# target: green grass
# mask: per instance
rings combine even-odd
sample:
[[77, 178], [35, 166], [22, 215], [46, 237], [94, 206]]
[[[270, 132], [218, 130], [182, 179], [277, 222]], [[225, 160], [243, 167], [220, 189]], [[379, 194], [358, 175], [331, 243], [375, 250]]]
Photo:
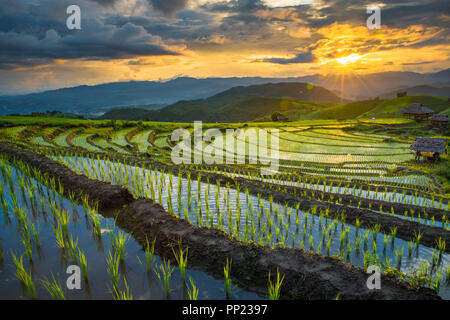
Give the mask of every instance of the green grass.
[[450, 105], [447, 98], [428, 96], [407, 96], [405, 97], [381, 100], [371, 100], [361, 101], [345, 104], [341, 104], [326, 108], [312, 113], [305, 117], [311, 119], [345, 119], [368, 118], [376, 117], [391, 118], [401, 117], [402, 115], [398, 113], [401, 109], [408, 107], [411, 103], [421, 103], [437, 112], [448, 112]]

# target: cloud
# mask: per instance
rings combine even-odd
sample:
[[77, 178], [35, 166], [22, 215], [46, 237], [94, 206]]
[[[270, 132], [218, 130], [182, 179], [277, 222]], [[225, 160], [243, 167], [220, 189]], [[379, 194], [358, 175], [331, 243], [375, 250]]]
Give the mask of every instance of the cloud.
[[159, 37], [149, 34], [142, 26], [138, 26], [127, 22], [124, 26], [118, 27], [109, 25], [103, 26], [96, 30], [92, 30], [88, 33], [78, 32], [71, 35], [61, 36], [54, 30], [48, 30], [44, 38], [39, 38], [32, 35], [21, 34], [14, 32], [0, 32], [0, 46], [2, 49], [0, 52], [1, 68], [6, 69], [38, 65], [43, 62], [47, 63], [56, 59], [89, 59], [93, 60], [98, 59], [121, 59], [145, 56], [179, 55], [179, 53], [170, 49]]
[[89, 0], [97, 3], [98, 3], [103, 6], [113, 6], [120, 0]]
[[173, 16], [174, 13], [181, 10], [185, 9], [187, 5], [188, 0], [148, 0], [154, 9], [162, 13], [167, 16]]
[[262, 62], [266, 62], [278, 64], [292, 64], [309, 63], [313, 62], [317, 59], [316, 58], [310, 49], [309, 51], [297, 54], [295, 57], [291, 58], [267, 58], [262, 60]]
[[433, 61], [424, 61], [422, 62], [416, 62], [406, 63], [402, 63], [402, 65], [416, 65], [429, 64], [435, 62]]

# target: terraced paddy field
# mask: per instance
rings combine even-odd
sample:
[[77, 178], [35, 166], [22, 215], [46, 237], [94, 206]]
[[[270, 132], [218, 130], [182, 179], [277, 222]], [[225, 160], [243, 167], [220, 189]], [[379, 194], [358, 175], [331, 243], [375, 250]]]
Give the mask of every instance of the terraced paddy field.
[[[378, 133], [386, 126], [386, 122], [309, 121], [281, 124], [210, 124], [199, 132], [183, 123], [193, 141], [206, 135], [206, 129], [217, 127], [222, 133], [227, 129], [235, 130], [228, 140], [215, 139], [194, 144], [172, 140], [171, 131], [177, 125], [146, 122], [111, 126], [104, 122], [43, 127], [39, 124], [23, 125], [16, 118], [17, 124], [0, 128], [0, 196], [2, 217], [0, 227], [0, 298], [132, 299], [450, 299], [450, 228], [448, 200], [448, 155], [443, 154], [439, 163], [416, 162], [409, 148], [415, 137], [407, 131], [408, 121], [388, 123], [392, 129], [403, 130], [402, 134]], [[193, 147], [193, 155], [203, 155], [202, 163], [173, 163], [170, 153], [181, 144]], [[82, 272], [82, 290], [69, 291], [65, 286], [67, 265], [79, 265]], [[367, 287], [367, 269], [375, 264], [382, 271], [381, 290], [372, 290]], [[264, 163], [253, 163], [249, 152], [265, 144], [269, 147], [261, 159]], [[217, 154], [230, 155], [242, 161], [229, 164], [212, 162]], [[257, 136], [268, 132], [267, 141], [247, 139], [248, 130], [253, 130]], [[277, 161], [278, 169], [269, 169], [267, 163]]]

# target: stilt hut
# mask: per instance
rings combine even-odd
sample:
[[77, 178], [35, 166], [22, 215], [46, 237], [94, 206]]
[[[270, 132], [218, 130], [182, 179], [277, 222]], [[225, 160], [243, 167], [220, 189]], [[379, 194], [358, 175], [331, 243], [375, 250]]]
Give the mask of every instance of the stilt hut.
[[413, 118], [417, 121], [428, 120], [430, 116], [432, 116], [435, 112], [435, 111], [418, 103], [413, 103], [408, 107], [400, 111], [402, 114], [409, 118]]
[[415, 160], [420, 160], [420, 157], [426, 157], [431, 160], [439, 160], [441, 154], [446, 151], [446, 144], [444, 139], [440, 138], [426, 138], [420, 137], [422, 138], [417, 138], [415, 142], [409, 148], [415, 152]]
[[445, 127], [449, 124], [448, 123], [449, 120], [447, 115], [436, 114], [438, 115], [433, 115], [430, 119], [431, 124], [435, 127]]

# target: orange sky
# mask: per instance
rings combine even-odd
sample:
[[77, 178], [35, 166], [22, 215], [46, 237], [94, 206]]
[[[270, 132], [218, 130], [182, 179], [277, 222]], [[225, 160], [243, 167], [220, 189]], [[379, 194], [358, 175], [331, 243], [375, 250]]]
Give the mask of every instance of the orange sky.
[[[412, 71], [424, 73], [450, 68], [450, 46], [448, 26], [450, 16], [445, 11], [432, 16], [417, 4], [416, 12], [423, 12], [424, 18], [409, 19], [405, 8], [405, 17], [399, 16], [399, 23], [391, 12], [396, 12], [398, 4], [378, 3], [381, 7], [382, 29], [370, 31], [366, 26], [366, 5], [361, 5], [359, 1], [348, 1], [349, 6], [343, 6], [342, 1], [294, 0], [277, 0], [257, 1], [245, 0], [228, 1], [186, 0], [184, 6], [175, 12], [160, 12], [148, 5], [153, 1], [133, 0], [114, 0], [115, 6], [101, 6], [93, 0], [79, 0], [82, 9], [89, 5], [91, 13], [84, 28], [70, 32], [59, 28], [49, 29], [40, 35], [28, 34], [11, 29], [7, 32], [0, 30], [0, 43], [8, 35], [6, 46], [22, 36], [26, 39], [18, 48], [19, 55], [29, 50], [30, 54], [17, 62], [18, 54], [13, 52], [4, 59], [14, 61], [0, 72], [0, 90], [30, 91], [69, 86], [117, 81], [170, 79], [178, 76], [205, 77], [259, 76], [264, 77], [292, 77], [312, 74], [355, 73], [370, 73], [386, 71]], [[104, 52], [101, 44], [94, 46], [89, 40], [105, 38]], [[124, 43], [117, 54], [112, 38]], [[170, 54], [153, 54], [155, 47], [165, 50]], [[62, 46], [61, 53], [47, 52], [54, 47], [58, 50]], [[431, 1], [437, 4], [436, 12], [445, 1]], [[82, 50], [72, 44], [81, 43], [85, 46]], [[390, 13], [386, 19], [383, 12]], [[103, 26], [93, 28], [97, 23]], [[34, 45], [27, 46], [26, 41]], [[144, 50], [141, 45], [148, 45]]]

